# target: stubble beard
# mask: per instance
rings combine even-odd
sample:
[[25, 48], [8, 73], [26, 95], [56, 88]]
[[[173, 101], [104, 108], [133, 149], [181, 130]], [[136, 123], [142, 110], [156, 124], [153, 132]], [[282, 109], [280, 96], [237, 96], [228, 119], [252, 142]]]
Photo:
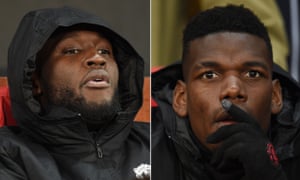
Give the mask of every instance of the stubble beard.
[[76, 95], [74, 90], [68, 87], [52, 88], [48, 86], [46, 89], [46, 98], [49, 104], [56, 106], [64, 107], [76, 113], [80, 113], [83, 118], [86, 122], [88, 126], [92, 127], [96, 127], [103, 126], [113, 121], [118, 113], [122, 109], [119, 100], [118, 89], [116, 88], [112, 97], [110, 101], [99, 102], [89, 102], [81, 95]]

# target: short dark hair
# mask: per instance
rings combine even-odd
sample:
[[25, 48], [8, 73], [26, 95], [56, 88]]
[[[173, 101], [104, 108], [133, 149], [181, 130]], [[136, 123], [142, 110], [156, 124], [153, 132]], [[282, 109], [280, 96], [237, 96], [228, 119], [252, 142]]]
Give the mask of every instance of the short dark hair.
[[259, 19], [250, 9], [246, 8], [242, 5], [239, 6], [235, 5], [229, 5], [222, 7], [215, 7], [199, 13], [188, 23], [184, 31], [183, 38], [183, 45], [182, 62], [184, 67], [184, 60], [189, 50], [189, 46], [191, 41], [197, 38], [200, 38], [210, 34], [221, 32], [237, 32], [246, 33], [257, 36], [263, 39], [265, 42], [269, 51], [269, 55], [272, 62], [273, 61], [272, 48], [271, 42], [266, 28], [262, 22]]

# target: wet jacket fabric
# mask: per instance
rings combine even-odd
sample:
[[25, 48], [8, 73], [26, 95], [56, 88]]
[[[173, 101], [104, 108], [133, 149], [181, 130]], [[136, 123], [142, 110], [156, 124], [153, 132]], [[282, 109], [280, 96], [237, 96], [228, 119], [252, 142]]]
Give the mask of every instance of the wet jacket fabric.
[[[150, 149], [149, 136], [149, 124], [132, 122], [142, 103], [143, 72], [144, 66], [143, 60], [127, 41], [104, 24], [102, 20], [90, 14], [68, 7], [54, 9], [45, 9], [29, 12], [22, 20], [9, 47], [8, 60], [8, 77], [13, 115], [17, 122], [18, 127], [4, 127], [0, 129], [0, 179], [11, 180], [106, 180], [131, 180], [136, 178], [133, 169], [142, 164], [149, 164]], [[99, 26], [106, 28], [105, 32], [114, 49], [119, 70], [119, 87], [121, 109], [113, 123], [97, 132], [89, 132], [83, 119], [79, 113], [70, 111], [62, 107], [56, 107], [46, 115], [39, 115], [40, 105], [32, 96], [32, 88], [31, 75], [35, 68], [35, 58], [37, 53], [42, 47], [53, 32], [59, 27], [67, 27], [81, 23]]]
[[[194, 180], [198, 179], [205, 180], [225, 180], [227, 179], [234, 180], [234, 174], [220, 174], [213, 169], [209, 163], [211, 155], [199, 142], [195, 137], [191, 130], [188, 120], [178, 117], [172, 109], [172, 95], [177, 79], [182, 79], [180, 63], [176, 63], [152, 74], [152, 97], [154, 101], [152, 109], [151, 134], [151, 149], [152, 171], [152, 178], [156, 180], [170, 179], [175, 180]], [[299, 96], [300, 90], [299, 86], [294, 80], [290, 78], [289, 74], [276, 65], [274, 65], [273, 76], [279, 79], [282, 86], [284, 108], [278, 115], [272, 117], [271, 124], [272, 138], [271, 140], [274, 146], [281, 165], [289, 180], [294, 180], [299, 179], [300, 175], [300, 109], [299, 105], [300, 101]]]

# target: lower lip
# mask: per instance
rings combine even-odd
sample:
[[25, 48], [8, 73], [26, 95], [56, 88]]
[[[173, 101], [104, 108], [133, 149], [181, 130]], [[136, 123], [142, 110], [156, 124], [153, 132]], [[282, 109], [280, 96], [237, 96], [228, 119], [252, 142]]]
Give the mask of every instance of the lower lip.
[[238, 123], [234, 121], [220, 121], [218, 122], [217, 122], [219, 127], [230, 125]]
[[108, 82], [104, 81], [88, 81], [85, 85], [86, 87], [93, 88], [106, 88], [110, 86], [110, 84]]

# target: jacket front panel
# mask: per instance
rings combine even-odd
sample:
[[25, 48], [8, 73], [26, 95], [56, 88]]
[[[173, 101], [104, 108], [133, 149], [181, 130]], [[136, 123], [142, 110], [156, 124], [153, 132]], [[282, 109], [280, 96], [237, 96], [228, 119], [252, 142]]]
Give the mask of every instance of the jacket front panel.
[[[149, 151], [148, 153], [149, 146], [145, 146], [145, 141], [149, 141], [148, 136], [145, 132], [147, 131], [149, 125], [141, 123], [136, 125], [126, 141], [122, 144], [120, 148], [111, 151], [110, 145], [112, 144], [116, 147], [115, 142], [110, 142], [108, 144], [101, 146], [103, 153], [102, 157], [100, 158], [95, 146], [91, 143], [81, 144], [74, 144], [73, 146], [59, 147], [53, 148], [40, 145], [33, 142], [21, 133], [19, 127], [17, 130], [11, 129], [16, 127], [2, 128], [0, 132], [1, 138], [0, 140], [2, 149], [0, 147], [1, 165], [0, 178], [3, 179], [19, 179], [17, 178], [35, 180], [61, 179], [66, 180], [99, 179], [109, 179], [132, 180], [136, 178], [133, 169], [144, 163], [149, 163]], [[68, 154], [68, 152], [72, 152], [72, 154]]]

